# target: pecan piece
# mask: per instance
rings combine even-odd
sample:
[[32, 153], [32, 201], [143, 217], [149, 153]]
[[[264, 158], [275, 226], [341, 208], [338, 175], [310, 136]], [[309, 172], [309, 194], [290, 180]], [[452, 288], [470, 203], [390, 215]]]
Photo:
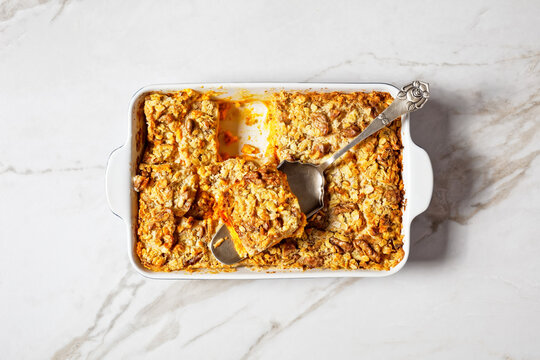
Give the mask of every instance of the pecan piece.
[[186, 118], [184, 125], [188, 134], [191, 134], [193, 130], [195, 125], [193, 120], [188, 118], [187, 120]]
[[359, 238], [361, 239], [355, 239], [353, 242], [355, 247], [359, 249], [367, 255], [371, 260], [377, 262], [375, 263], [380, 263], [381, 259], [380, 255], [374, 251], [367, 241], [363, 240], [363, 238]]
[[286, 240], [281, 244], [282, 252], [283, 257], [287, 258], [296, 251], [296, 247], [293, 241], [289, 240]]
[[385, 199], [390, 203], [394, 204], [398, 204], [401, 200], [401, 194], [400, 190], [396, 189], [390, 189], [384, 191], [383, 194], [384, 199]]
[[199, 253], [201, 254], [196, 255], [185, 262], [186, 266], [191, 266], [195, 264], [200, 261], [204, 254], [203, 253]]
[[195, 198], [195, 200], [191, 205], [189, 209], [185, 215], [186, 218], [193, 217], [193, 218], [201, 220], [211, 215], [214, 204], [214, 198], [206, 192], [201, 191], [197, 191]]
[[387, 214], [386, 214], [382, 216], [379, 222], [379, 227], [382, 226], [387, 227], [391, 225], [392, 223], [389, 215]]
[[279, 185], [281, 181], [280, 180], [279, 173], [275, 170], [271, 168], [267, 167], [262, 167], [259, 169], [259, 173], [262, 180], [268, 185]]
[[360, 131], [359, 127], [355, 125], [351, 125], [351, 126], [343, 130], [343, 135], [346, 137], [351, 138], [357, 136], [360, 132]]
[[155, 214], [155, 219], [158, 221], [165, 221], [171, 218], [172, 218], [172, 210], [168, 209], [163, 209]]
[[328, 220], [326, 209], [322, 209], [313, 216], [308, 222], [308, 227], [312, 227], [317, 229], [322, 230], [326, 229]]
[[215, 123], [213, 119], [209, 116], [203, 113], [198, 113], [203, 115], [201, 115], [196, 117], [197, 121], [192, 125], [194, 126], [196, 125], [202, 129], [202, 130], [207, 131], [215, 126]]
[[279, 121], [285, 124], [289, 124], [290, 123], [290, 119], [289, 118], [285, 112], [281, 112], [279, 116]]
[[354, 246], [350, 243], [345, 241], [339, 240], [335, 238], [330, 238], [329, 241], [331, 244], [337, 247], [344, 252], [351, 252], [354, 250]]
[[314, 154], [317, 158], [321, 158], [322, 157], [328, 153], [330, 149], [330, 144], [326, 143], [315, 143], [313, 146], [312, 154]]
[[381, 106], [381, 102], [383, 99], [377, 94], [371, 93], [373, 94], [370, 94], [367, 100], [368, 104], [372, 107], [377, 108], [375, 107]]
[[321, 136], [327, 135], [330, 131], [330, 126], [329, 121], [325, 114], [321, 113], [315, 113], [311, 115], [311, 121], [312, 119], [314, 125], [319, 131]]
[[202, 238], [206, 232], [206, 230], [204, 226], [200, 225], [193, 229], [193, 234], [200, 239], [202, 239]]
[[389, 147], [385, 147], [377, 156], [377, 160], [381, 162], [386, 160], [390, 158], [391, 159], [392, 159], [394, 154], [393, 150]]
[[165, 114], [159, 118], [159, 121], [165, 123], [170, 123], [174, 121], [176, 119], [170, 114]]
[[173, 204], [175, 215], [182, 216], [189, 211], [195, 199], [196, 190], [187, 188], [189, 189], [175, 189], [173, 196]]
[[331, 120], [334, 120], [340, 117], [342, 113], [341, 110], [337, 109], [333, 109], [335, 110], [330, 111], [329, 116]]
[[387, 147], [378, 154], [376, 159], [378, 163], [384, 166], [388, 166], [395, 158], [395, 156], [393, 150], [389, 147]]
[[149, 178], [145, 176], [141, 175], [136, 175], [133, 179], [133, 183], [134, 189], [136, 192], [140, 192], [147, 184], [149, 180]]
[[268, 222], [264, 222], [259, 228], [259, 233], [262, 235], [266, 234], [268, 231], [269, 230], [269, 226]]
[[324, 259], [320, 256], [304, 256], [298, 260], [298, 263], [309, 268], [313, 268], [320, 267], [324, 264]]
[[332, 209], [334, 214], [338, 215], [339, 214], [351, 212], [357, 209], [357, 205], [353, 203], [343, 203], [345, 204], [340, 204], [336, 206], [336, 207]]
[[257, 184], [262, 184], [261, 174], [257, 171], [251, 171], [244, 175], [244, 180], [247, 181]]

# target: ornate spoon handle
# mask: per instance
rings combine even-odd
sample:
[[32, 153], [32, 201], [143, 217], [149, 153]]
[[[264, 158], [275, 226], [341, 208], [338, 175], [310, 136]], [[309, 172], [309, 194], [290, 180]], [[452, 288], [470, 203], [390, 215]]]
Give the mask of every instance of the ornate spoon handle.
[[331, 157], [317, 167], [323, 172], [338, 159], [356, 145], [389, 124], [397, 118], [401, 116], [419, 109], [423, 107], [429, 97], [429, 84], [421, 81], [415, 81], [403, 87], [398, 93], [395, 100], [380, 114], [372, 121], [368, 127], [353, 139], [350, 143], [334, 153]]

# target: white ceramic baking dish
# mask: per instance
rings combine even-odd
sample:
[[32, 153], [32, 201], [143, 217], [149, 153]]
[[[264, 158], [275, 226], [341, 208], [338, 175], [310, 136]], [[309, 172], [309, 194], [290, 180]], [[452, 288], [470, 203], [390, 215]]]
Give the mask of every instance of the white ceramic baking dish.
[[[427, 153], [413, 142], [410, 136], [409, 123], [410, 119], [408, 115], [402, 117], [401, 133], [403, 146], [403, 176], [406, 204], [403, 215], [404, 258], [397, 266], [388, 271], [360, 270], [321, 270], [315, 269], [304, 271], [254, 271], [240, 267], [236, 272], [224, 273], [197, 272], [193, 273], [179, 271], [175, 272], [153, 272], [142, 266], [135, 252], [137, 217], [138, 207], [137, 194], [133, 189], [131, 181], [136, 172], [137, 164], [143, 150], [145, 133], [144, 115], [142, 109], [144, 98], [150, 92], [168, 92], [189, 88], [197, 89], [203, 91], [214, 90], [220, 92], [220, 96], [233, 98], [249, 93], [264, 97], [271, 92], [283, 90], [314, 91], [324, 92], [337, 91], [347, 92], [360, 91], [385, 91], [395, 97], [399, 89], [392, 85], [381, 83], [214, 83], [212, 84], [175, 84], [146, 86], [134, 94], [129, 105], [127, 140], [125, 144], [113, 151], [109, 157], [106, 174], [106, 192], [109, 205], [114, 214], [123, 219], [126, 225], [128, 256], [135, 269], [143, 276], [159, 279], [243, 279], [288, 278], [339, 277], [380, 277], [394, 274], [402, 268], [407, 260], [410, 248], [410, 227], [413, 219], [427, 209], [431, 199], [433, 184], [433, 176], [431, 164]], [[264, 136], [257, 136], [256, 132], [251, 132], [250, 143], [265, 149]], [[248, 133], [240, 135], [248, 137]], [[250, 130], [240, 129], [240, 132]]]

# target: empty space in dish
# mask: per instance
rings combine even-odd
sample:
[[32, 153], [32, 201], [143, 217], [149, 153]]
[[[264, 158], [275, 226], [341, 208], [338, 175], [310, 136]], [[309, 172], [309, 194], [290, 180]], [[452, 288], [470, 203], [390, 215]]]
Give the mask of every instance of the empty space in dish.
[[[252, 156], [262, 157], [268, 144], [267, 140], [268, 132], [265, 125], [268, 113], [268, 109], [265, 102], [251, 99], [238, 102], [229, 102], [230, 106], [227, 110], [226, 115], [220, 122], [218, 135], [221, 157], [237, 156], [243, 153], [241, 151], [245, 145], [255, 146], [259, 151]], [[238, 139], [234, 141], [227, 140], [230, 135], [234, 136]]]

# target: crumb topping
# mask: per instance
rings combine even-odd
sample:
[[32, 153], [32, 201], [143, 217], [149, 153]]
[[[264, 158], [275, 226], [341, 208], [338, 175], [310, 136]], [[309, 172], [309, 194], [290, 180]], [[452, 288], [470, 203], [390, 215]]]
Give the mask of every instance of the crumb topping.
[[[366, 269], [387, 270], [397, 265], [403, 258], [403, 238], [401, 234], [403, 203], [401, 124], [398, 120], [370, 137], [350, 151], [326, 172], [325, 207], [305, 223], [291, 197], [286, 181], [273, 169], [282, 160], [297, 160], [318, 164], [325, 160], [363, 130], [393, 99], [385, 92], [327, 93], [282, 92], [274, 94], [267, 104], [269, 111], [267, 122], [269, 132], [265, 163], [251, 157], [259, 149], [246, 147], [244, 155], [223, 160], [218, 153], [219, 122], [232, 107], [230, 102], [213, 98], [212, 94], [188, 89], [172, 93], [154, 93], [147, 96], [144, 106], [147, 128], [146, 147], [132, 186], [139, 192], [139, 204], [136, 252], [144, 266], [154, 271], [198, 270], [233, 271], [239, 266], [256, 269]], [[212, 256], [208, 248], [211, 238], [221, 224], [223, 212], [234, 227], [244, 247], [251, 250], [247, 259], [233, 266], [222, 265]], [[232, 141], [237, 141], [233, 134], [227, 134]]]

